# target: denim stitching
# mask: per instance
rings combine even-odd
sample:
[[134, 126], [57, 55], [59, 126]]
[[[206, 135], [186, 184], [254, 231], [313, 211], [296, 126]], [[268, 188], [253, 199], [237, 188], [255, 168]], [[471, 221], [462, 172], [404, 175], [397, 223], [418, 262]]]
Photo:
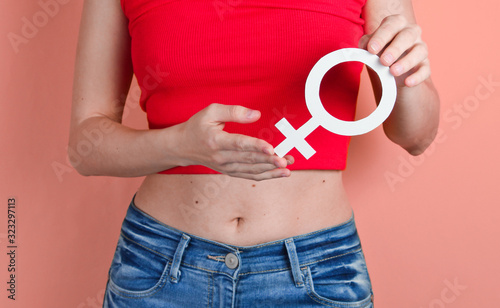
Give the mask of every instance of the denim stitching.
[[[152, 296], [159, 291], [165, 286], [167, 278], [166, 280], [162, 278], [166, 275], [162, 275], [161, 280], [163, 280], [163, 282], [159, 285], [155, 286], [153, 290], [152, 290], [148, 293], [137, 293], [120, 289], [122, 290], [116, 289], [113, 282], [110, 288], [114, 290], [114, 292], [118, 293], [117, 295], [127, 298], [131, 298], [133, 299], [140, 298], [144, 298]], [[171, 262], [167, 263], [170, 264], [170, 263]]]
[[131, 239], [125, 235], [124, 235], [122, 231], [121, 234], [124, 238], [133, 243], [140, 246], [145, 249], [146, 249], [151, 252], [163, 257], [170, 261], [174, 261], [172, 259], [165, 255], [152, 249], [141, 244]]
[[[331, 259], [347, 255], [347, 254], [354, 253], [361, 251], [363, 249], [359, 248], [358, 249], [334, 256], [318, 260], [307, 263], [302, 264], [299, 266], [305, 266]], [[134, 241], [121, 233], [123, 237], [131, 242], [136, 244], [150, 251], [163, 257], [172, 262], [173, 262], [169, 257]], [[239, 273], [238, 276], [243, 275], [262, 273], [279, 271], [288, 270], [292, 268], [290, 266], [285, 268], [271, 269], [270, 270]], [[216, 271], [200, 267], [183, 262], [181, 262], [182, 265], [206, 271], [212, 273], [228, 274], [226, 272]]]
[[[372, 304], [373, 292], [371, 292], [369, 296], [363, 300], [362, 300], [357, 303], [347, 303], [337, 302], [333, 300], [325, 299], [319, 297], [314, 292], [313, 294], [312, 285], [313, 281], [308, 270], [306, 281], [306, 291], [310, 298], [315, 301], [323, 305], [336, 308], [365, 308]], [[307, 270], [307, 267], [303, 267], [302, 270]]]
[[290, 270], [291, 268], [292, 267], [287, 267], [285, 268], [273, 269], [261, 271], [250, 272], [240, 273], [237, 275], [239, 276], [251, 274], [256, 274], [260, 273], [273, 272], [279, 271]]
[[162, 289], [166, 285], [168, 273], [167, 273], [171, 263], [167, 261], [167, 263], [158, 282], [149, 292], [133, 291], [128, 291], [121, 288], [112, 281], [109, 276], [108, 280], [110, 283], [109, 287], [118, 295], [127, 298], [144, 298], [152, 296]]
[[210, 273], [207, 274], [208, 280], [208, 291], [207, 308], [208, 308], [210, 307], [210, 303], [212, 298], [211, 295], [212, 287], [211, 289], [212, 274]]
[[[360, 248], [352, 251], [351, 251], [338, 255], [322, 259], [300, 265], [298, 266], [304, 266], [300, 268], [303, 269], [305, 269], [304, 265], [305, 266], [317, 263], [331, 259], [341, 257], [352, 253], [356, 253], [362, 250]], [[287, 268], [274, 269], [262, 271], [250, 272], [241, 273], [238, 275], [243, 275], [261, 273], [270, 272], [284, 270], [288, 270], [292, 268], [290, 267], [285, 267]]]
[[[305, 266], [313, 264], [324, 261], [335, 258], [341, 257], [352, 253], [356, 253], [362, 250], [363, 249], [359, 248], [358, 249], [351, 251], [338, 255], [322, 259], [307, 263], [301, 265], [304, 266]], [[303, 269], [302, 267], [301, 269]]]
[[[323, 299], [317, 297], [310, 289], [308, 283], [306, 283], [307, 287], [306, 288], [307, 292], [311, 299], [323, 305], [336, 308], [365, 308], [369, 306], [372, 302], [371, 301], [371, 294], [369, 297], [360, 303], [355, 304], [345, 303], [337, 303], [339, 304], [330, 303]], [[364, 304], [364, 301], [368, 301], [368, 303]], [[364, 305], [362, 306], [357, 306], [359, 305]]]

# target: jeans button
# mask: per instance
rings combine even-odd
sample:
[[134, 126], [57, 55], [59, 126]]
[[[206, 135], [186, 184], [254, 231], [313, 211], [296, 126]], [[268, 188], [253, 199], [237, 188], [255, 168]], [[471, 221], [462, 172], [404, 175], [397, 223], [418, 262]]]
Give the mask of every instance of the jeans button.
[[237, 267], [239, 262], [237, 256], [233, 253], [228, 253], [225, 257], [225, 263], [228, 268], [233, 269]]

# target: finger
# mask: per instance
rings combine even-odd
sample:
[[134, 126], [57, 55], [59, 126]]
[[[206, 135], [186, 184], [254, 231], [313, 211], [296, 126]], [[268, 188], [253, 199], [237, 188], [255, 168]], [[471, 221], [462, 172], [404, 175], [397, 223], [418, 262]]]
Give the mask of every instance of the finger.
[[263, 163], [261, 164], [252, 164], [237, 163], [233, 163], [229, 164], [226, 164], [219, 169], [228, 174], [233, 174], [237, 173], [241, 174], [245, 173], [253, 175], [261, 174], [262, 173], [277, 169], [281, 169], [272, 164]]
[[221, 157], [217, 159], [222, 165], [234, 163], [253, 164], [262, 164], [262, 163], [271, 165], [275, 168], [283, 168], [287, 167], [288, 163], [287, 159], [274, 155], [270, 155], [258, 152], [240, 151], [222, 151], [217, 154]]
[[264, 140], [260, 139], [239, 134], [233, 134], [225, 132], [221, 132], [215, 136], [215, 141], [218, 146], [219, 150], [234, 151], [249, 151], [260, 152], [272, 155], [274, 154], [274, 148], [268, 143]]
[[259, 181], [278, 178], [289, 177], [291, 174], [290, 170], [281, 168], [283, 169], [276, 169], [258, 174], [239, 173], [229, 174], [232, 176], [244, 178]]
[[385, 17], [378, 29], [372, 33], [370, 38], [367, 44], [367, 50], [374, 54], [378, 54], [396, 35], [399, 32], [404, 28], [407, 23], [405, 18], [400, 15], [393, 15]]
[[387, 66], [391, 65], [398, 59], [408, 50], [412, 48], [420, 36], [420, 31], [418, 26], [414, 26], [410, 27], [407, 27], [400, 31], [393, 39], [380, 56], [382, 64]]
[[207, 107], [206, 113], [207, 118], [214, 122], [225, 122], [250, 123], [257, 121], [261, 115], [259, 111], [250, 109], [242, 106], [232, 105], [212, 104]]
[[395, 76], [399, 76], [404, 74], [408, 72], [419, 64], [423, 62], [428, 56], [428, 50], [424, 42], [418, 43], [413, 46], [408, 53], [401, 58], [395, 63], [390, 67], [390, 72]]
[[285, 155], [284, 157], [286, 160], [288, 165], [290, 165], [294, 163], [295, 161], [294, 157], [290, 155]]
[[423, 82], [428, 78], [430, 77], [431, 73], [430, 66], [426, 60], [426, 63], [422, 64], [416, 71], [405, 79], [405, 85], [409, 87], [413, 87]]

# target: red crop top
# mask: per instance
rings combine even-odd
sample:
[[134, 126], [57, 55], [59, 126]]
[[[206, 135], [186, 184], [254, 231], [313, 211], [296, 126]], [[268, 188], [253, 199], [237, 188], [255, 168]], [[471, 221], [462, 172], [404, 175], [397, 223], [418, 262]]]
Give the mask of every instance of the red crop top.
[[[123, 11], [128, 19], [134, 71], [142, 91], [139, 105], [146, 112], [150, 130], [164, 128], [189, 120], [192, 115], [213, 103], [243, 106], [261, 111], [262, 116], [257, 122], [250, 124], [226, 123], [225, 131], [261, 138], [276, 146], [286, 138], [273, 126], [284, 116], [296, 130], [311, 118], [304, 97], [305, 82], [312, 67], [320, 58], [328, 53], [341, 48], [356, 47], [359, 39], [363, 34], [361, 11], [366, 0], [181, 0], [121, 0]], [[321, 84], [320, 95], [326, 110], [341, 120], [354, 120], [362, 63], [350, 62], [337, 65], [326, 74]], [[350, 137], [336, 135], [319, 127], [305, 139], [317, 152], [307, 161], [295, 148], [288, 153], [295, 157], [295, 162], [289, 170], [310, 169], [345, 169], [347, 153]], [[169, 174], [191, 173], [189, 174], [219, 173], [204, 166], [174, 167], [158, 173]]]

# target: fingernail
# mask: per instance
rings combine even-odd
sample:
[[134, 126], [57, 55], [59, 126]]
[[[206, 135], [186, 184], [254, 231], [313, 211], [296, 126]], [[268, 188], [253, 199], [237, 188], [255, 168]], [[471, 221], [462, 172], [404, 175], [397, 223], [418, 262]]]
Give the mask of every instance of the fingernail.
[[389, 64], [393, 62], [394, 58], [392, 54], [388, 53], [384, 55], [383, 58], [385, 62]]
[[255, 117], [257, 114], [257, 112], [253, 110], [248, 110], [246, 114], [246, 117], [249, 119]]
[[377, 42], [372, 42], [370, 45], [370, 49], [371, 47], [372, 51], [377, 52], [378, 52], [378, 51], [380, 48], [379, 44]]
[[288, 177], [288, 174], [286, 173], [282, 173], [281, 176], [284, 177]]
[[293, 163], [291, 161], [287, 159], [287, 165], [291, 165]]
[[280, 161], [275, 161], [275, 163], [274, 163], [277, 168], [282, 168], [279, 162]]
[[269, 155], [273, 155], [274, 153], [273, 149], [267, 148], [264, 149], [264, 153], [265, 153]]

